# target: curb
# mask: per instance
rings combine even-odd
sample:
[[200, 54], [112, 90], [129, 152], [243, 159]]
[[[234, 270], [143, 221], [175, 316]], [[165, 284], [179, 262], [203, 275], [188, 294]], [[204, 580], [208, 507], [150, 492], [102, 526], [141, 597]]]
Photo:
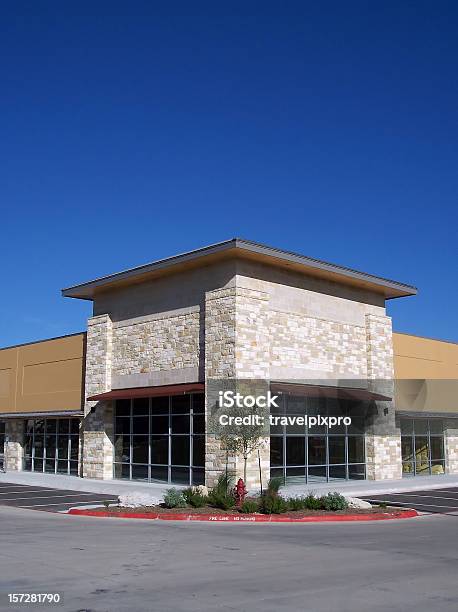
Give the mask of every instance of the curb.
[[278, 515], [260, 515], [256, 514], [236, 515], [209, 514], [163, 513], [147, 513], [123, 512], [117, 513], [103, 512], [73, 508], [68, 511], [67, 514], [103, 518], [147, 519], [151, 520], [182, 521], [225, 522], [270, 522], [293, 523], [330, 522], [348, 522], [384, 520], [411, 518], [419, 516], [417, 511], [412, 509], [395, 511], [390, 513], [354, 514], [330, 516], [331, 515], [309, 516], [295, 518]]

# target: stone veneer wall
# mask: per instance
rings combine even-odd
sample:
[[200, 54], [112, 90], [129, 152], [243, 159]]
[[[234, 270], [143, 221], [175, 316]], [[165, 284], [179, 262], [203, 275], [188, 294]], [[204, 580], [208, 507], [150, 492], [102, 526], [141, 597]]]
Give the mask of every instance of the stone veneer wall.
[[23, 467], [24, 449], [24, 419], [7, 419], [5, 426], [5, 435], [9, 438], [8, 443], [5, 443], [6, 459], [6, 471], [22, 471]]
[[200, 352], [200, 341], [199, 337], [200, 323], [200, 314], [198, 306], [192, 312], [150, 316], [146, 322], [142, 316], [139, 321], [123, 322], [114, 326], [113, 335], [113, 350], [112, 369], [114, 375], [126, 375], [144, 373], [155, 371], [199, 366]]
[[[82, 426], [83, 433], [82, 452], [82, 469], [83, 477], [106, 479], [112, 478], [113, 460], [113, 420], [111, 403], [87, 401], [84, 408], [85, 415]], [[108, 315], [99, 315], [88, 319], [85, 391], [85, 398], [111, 389], [112, 340], [112, 321]]]
[[[377, 414], [374, 419], [373, 430], [366, 434], [366, 452], [367, 478], [376, 480], [393, 479], [400, 479], [402, 475], [401, 439], [400, 432], [395, 423], [395, 408], [393, 402], [376, 402]], [[394, 366], [391, 318], [367, 313], [366, 318], [367, 368], [367, 374], [371, 390], [394, 398]]]
[[458, 474], [458, 429], [448, 426], [445, 435], [445, 449], [446, 469], [446, 473], [451, 474]]

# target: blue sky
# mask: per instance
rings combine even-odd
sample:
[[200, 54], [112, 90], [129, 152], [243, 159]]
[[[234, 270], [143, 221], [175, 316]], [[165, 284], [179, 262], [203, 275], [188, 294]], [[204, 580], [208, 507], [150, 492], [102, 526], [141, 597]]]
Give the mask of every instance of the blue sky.
[[235, 236], [239, 236], [416, 285], [420, 295], [388, 303], [395, 330], [457, 341], [458, 59], [458, 6], [456, 2], [260, 2], [228, 3], [82, 2], [68, 3], [43, 1], [3, 3], [0, 9], [0, 178], [2, 287], [0, 346], [83, 330], [91, 303], [61, 298], [60, 288]]

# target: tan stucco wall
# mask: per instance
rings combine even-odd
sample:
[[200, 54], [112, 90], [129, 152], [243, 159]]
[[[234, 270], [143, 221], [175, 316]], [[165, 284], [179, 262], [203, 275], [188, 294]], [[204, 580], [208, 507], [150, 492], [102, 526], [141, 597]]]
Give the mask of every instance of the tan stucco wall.
[[82, 405], [83, 368], [85, 333], [73, 335], [9, 348], [0, 349], [0, 414], [11, 413], [80, 410]]
[[435, 413], [441, 412], [458, 414], [458, 344], [405, 334], [394, 333], [393, 338], [395, 375], [396, 381], [396, 410]]

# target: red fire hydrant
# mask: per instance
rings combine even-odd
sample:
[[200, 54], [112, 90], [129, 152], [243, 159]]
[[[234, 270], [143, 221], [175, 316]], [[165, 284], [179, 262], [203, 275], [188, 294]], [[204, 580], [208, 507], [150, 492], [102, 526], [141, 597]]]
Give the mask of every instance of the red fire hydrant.
[[245, 484], [242, 478], [239, 478], [238, 482], [234, 488], [234, 493], [236, 500], [236, 507], [238, 508], [243, 504], [247, 491]]

